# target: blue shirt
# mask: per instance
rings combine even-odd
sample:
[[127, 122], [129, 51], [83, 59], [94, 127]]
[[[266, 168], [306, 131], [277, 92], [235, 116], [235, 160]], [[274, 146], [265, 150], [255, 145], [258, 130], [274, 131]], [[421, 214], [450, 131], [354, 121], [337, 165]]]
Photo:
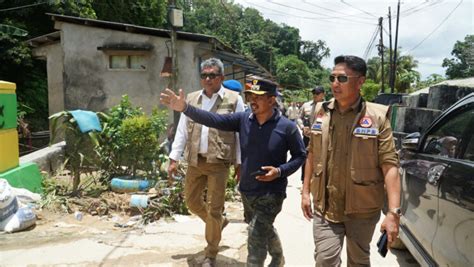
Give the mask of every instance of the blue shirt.
[[[239, 132], [240, 140], [242, 165], [241, 170], [240, 191], [247, 195], [261, 195], [269, 193], [280, 193], [286, 196], [287, 177], [293, 173], [302, 165], [306, 158], [306, 153], [302, 138], [295, 123], [284, 117], [275, 109], [271, 118], [262, 125], [259, 124], [254, 115], [250, 111], [244, 112], [238, 112], [231, 114], [218, 114], [205, 111], [188, 105], [184, 114], [200, 124], [226, 131], [234, 131]], [[263, 166], [271, 166], [280, 168], [281, 172], [281, 176], [270, 182], [262, 182], [249, 175], [258, 170]], [[290, 150], [291, 158], [287, 163], [287, 154]]]

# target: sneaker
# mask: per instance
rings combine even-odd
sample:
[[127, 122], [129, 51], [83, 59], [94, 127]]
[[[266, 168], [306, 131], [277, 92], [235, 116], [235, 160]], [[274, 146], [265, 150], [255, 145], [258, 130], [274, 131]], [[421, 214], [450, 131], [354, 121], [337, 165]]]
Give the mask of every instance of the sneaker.
[[202, 265], [202, 267], [215, 267], [216, 265], [216, 260], [217, 259], [213, 258], [206, 257], [203, 262]]
[[224, 218], [221, 229], [222, 230], [229, 224], [229, 220], [228, 219], [224, 217]]

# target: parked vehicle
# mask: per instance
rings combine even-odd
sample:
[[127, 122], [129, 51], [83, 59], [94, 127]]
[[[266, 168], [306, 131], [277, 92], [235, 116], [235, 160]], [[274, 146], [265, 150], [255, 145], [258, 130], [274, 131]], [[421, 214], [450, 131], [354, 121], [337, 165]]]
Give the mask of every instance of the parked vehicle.
[[403, 141], [400, 153], [401, 165], [400, 171], [402, 180], [402, 207], [403, 215], [400, 220], [400, 238], [411, 253], [422, 265], [437, 266], [474, 266], [474, 115], [474, 92], [456, 103], [444, 112], [422, 133], [414, 133], [407, 136]]

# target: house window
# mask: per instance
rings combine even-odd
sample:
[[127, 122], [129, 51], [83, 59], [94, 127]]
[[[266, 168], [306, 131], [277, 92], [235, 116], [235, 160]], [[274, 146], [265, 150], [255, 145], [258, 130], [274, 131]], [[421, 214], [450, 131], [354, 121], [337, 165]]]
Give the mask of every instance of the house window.
[[147, 60], [146, 56], [142, 55], [109, 55], [109, 68], [112, 69], [125, 69], [142, 70], [146, 70], [147, 68]]

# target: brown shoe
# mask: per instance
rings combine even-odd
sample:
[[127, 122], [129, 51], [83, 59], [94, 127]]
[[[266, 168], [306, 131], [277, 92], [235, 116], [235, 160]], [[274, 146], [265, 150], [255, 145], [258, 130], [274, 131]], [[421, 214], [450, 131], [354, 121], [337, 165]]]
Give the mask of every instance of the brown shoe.
[[203, 262], [202, 265], [202, 267], [215, 267], [216, 265], [216, 260], [217, 259], [213, 258], [206, 257]]

